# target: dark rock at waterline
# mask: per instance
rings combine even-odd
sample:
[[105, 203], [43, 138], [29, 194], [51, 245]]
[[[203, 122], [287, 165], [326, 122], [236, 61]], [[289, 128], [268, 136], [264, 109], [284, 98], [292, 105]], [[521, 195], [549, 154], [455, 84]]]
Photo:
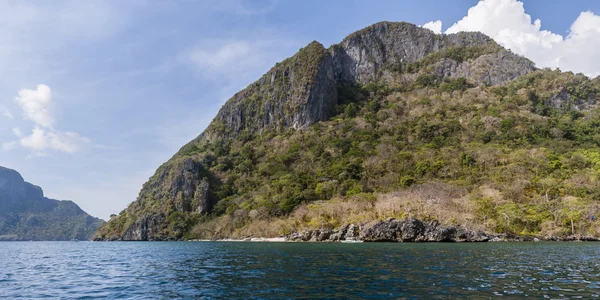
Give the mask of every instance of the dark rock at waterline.
[[382, 220], [370, 225], [359, 225], [351, 224], [344, 226], [339, 230], [323, 229], [310, 230], [305, 232], [292, 234], [286, 237], [288, 241], [327, 241], [331, 242], [350, 241], [377, 242], [473, 242], [506, 241], [510, 239], [503, 235], [491, 235], [484, 232], [469, 230], [461, 227], [453, 226], [446, 226], [442, 225], [437, 221], [424, 222], [417, 219], [398, 220], [398, 219], [391, 218], [386, 220]]
[[[401, 220], [393, 219], [389, 219], [384, 221], [379, 221], [372, 226], [364, 229], [359, 239], [366, 242], [452, 242], [462, 239], [457, 234], [460, 230], [453, 226], [442, 226], [438, 221], [425, 222], [415, 219]], [[463, 239], [465, 241], [480, 241], [481, 237], [471, 231], [467, 231]]]
[[394, 242], [399, 241], [400, 235], [402, 234], [401, 225], [401, 221], [394, 219], [390, 219], [383, 221], [379, 221], [370, 227], [365, 228], [361, 233], [359, 239], [366, 242]]
[[479, 242], [485, 242], [489, 241], [494, 237], [491, 237], [485, 233], [480, 231], [467, 230], [463, 228], [461, 228], [457, 230], [455, 241]]

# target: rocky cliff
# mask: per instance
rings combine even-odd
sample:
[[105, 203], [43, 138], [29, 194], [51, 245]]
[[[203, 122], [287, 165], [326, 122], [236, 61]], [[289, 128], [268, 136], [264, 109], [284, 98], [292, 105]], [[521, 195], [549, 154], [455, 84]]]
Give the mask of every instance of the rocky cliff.
[[358, 225], [352, 224], [341, 226], [339, 230], [311, 230], [301, 233], [295, 233], [286, 237], [287, 241], [318, 242], [334, 242], [351, 241], [374, 242], [478, 242], [499, 241], [507, 239], [506, 235], [492, 235], [484, 232], [471, 230], [455, 226], [445, 226], [436, 221], [425, 222], [415, 219], [399, 220], [394, 218], [390, 218], [386, 220], [382, 220], [366, 225]]
[[429, 30], [421, 28], [409, 23], [399, 23], [381, 22], [351, 34], [340, 43], [331, 47], [330, 52], [333, 58], [335, 77], [338, 82], [357, 82], [363, 84], [380, 80], [393, 81], [400, 71], [406, 73], [413, 73], [415, 63], [431, 64], [431, 69], [421, 71], [425, 73], [433, 73], [436, 79], [464, 77], [474, 82], [498, 85], [534, 70], [534, 64], [530, 61], [511, 52], [501, 47], [490, 38], [479, 32], [463, 32], [447, 35], [438, 35]]
[[366, 84], [372, 82], [400, 83], [414, 80], [419, 75], [430, 75], [432, 80], [441, 81], [447, 78], [464, 78], [478, 84], [499, 85], [535, 70], [533, 62], [501, 47], [486, 35], [476, 32], [464, 32], [447, 35], [438, 35], [429, 30], [407, 23], [381, 22], [351, 34], [340, 43], [325, 49], [320, 43], [313, 41], [293, 56], [276, 65], [258, 80], [232, 97], [221, 109], [206, 131], [183, 150], [198, 144], [203, 140], [213, 140], [218, 137], [235, 137], [242, 133], [260, 133], [268, 129], [277, 130], [306, 128], [317, 122], [327, 120], [332, 116], [337, 100], [336, 86], [343, 84]]
[[227, 132], [239, 133], [243, 131], [260, 132], [270, 128], [278, 129], [291, 128], [298, 129], [307, 127], [319, 121], [328, 120], [336, 100], [336, 89], [332, 66], [332, 58], [321, 44], [315, 41], [303, 48], [294, 56], [279, 63], [257, 81], [242, 91], [236, 94], [224, 105], [211, 125], [209, 132], [224, 130], [221, 134]]
[[44, 197], [42, 189], [25, 181], [18, 172], [0, 166], [0, 240], [69, 240], [73, 239], [84, 240], [89, 240], [103, 221], [90, 216], [71, 201], [58, 201]]
[[[95, 237], [99, 240], [158, 240], [190, 238], [198, 224], [208, 224], [217, 217], [227, 218], [226, 225], [201, 230], [240, 230], [251, 220], [285, 216], [303, 203], [335, 197], [405, 188], [428, 176], [437, 180], [455, 180], [459, 185], [460, 171], [447, 169], [454, 163], [459, 169], [477, 162], [465, 151], [475, 143], [508, 143], [508, 129], [515, 127], [514, 140], [521, 134], [522, 139], [505, 147], [510, 147], [554, 135], [559, 138], [568, 131], [556, 128], [541, 132], [538, 126], [526, 122], [542, 122], [546, 126], [556, 126], [546, 119], [574, 110], [589, 110], [597, 101], [597, 83], [578, 75], [536, 69], [531, 61], [504, 49], [484, 34], [471, 32], [441, 35], [408, 23], [381, 22], [356, 32], [327, 49], [317, 42], [312, 42], [293, 56], [277, 64], [263, 76], [227, 101], [207, 129], [162, 165], [143, 187], [136, 201], [100, 229]], [[447, 158], [420, 164], [404, 162], [413, 159], [411, 152], [428, 153], [427, 160], [432, 160], [433, 152], [442, 148], [464, 159]], [[487, 164], [480, 170], [488, 170], [491, 165]]]

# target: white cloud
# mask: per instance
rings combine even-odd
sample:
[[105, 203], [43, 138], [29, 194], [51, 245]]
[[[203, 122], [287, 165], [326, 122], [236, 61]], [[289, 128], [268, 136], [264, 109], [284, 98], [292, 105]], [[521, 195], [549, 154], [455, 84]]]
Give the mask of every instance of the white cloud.
[[422, 27], [431, 30], [435, 33], [437, 34], [441, 34], [442, 32], [442, 21], [438, 20], [439, 21], [433, 21], [426, 23], [420, 27]]
[[17, 146], [17, 141], [10, 141], [12, 142], [7, 142], [2, 145], [4, 150], [7, 151], [9, 151], [13, 149]]
[[89, 139], [82, 137], [78, 134], [73, 132], [61, 132], [49, 129], [39, 128], [41, 127], [35, 127], [30, 135], [22, 137], [19, 142], [21, 146], [32, 150], [36, 153], [45, 153], [45, 149], [50, 149], [70, 153], [78, 152], [84, 145], [91, 143]]
[[541, 29], [541, 20], [532, 21], [531, 16], [526, 13], [522, 2], [515, 0], [483, 0], [469, 9], [466, 16], [447, 29], [446, 34], [462, 31], [480, 31], [491, 37], [505, 47], [534, 61], [538, 67], [558, 68], [575, 72], [581, 72], [592, 77], [600, 75], [600, 51], [596, 51], [600, 46], [600, 17], [591, 12], [582, 12], [572, 25], [569, 33], [566, 37]]
[[15, 136], [20, 137], [22, 137], [23, 134], [22, 133], [20, 129], [21, 128], [13, 128], [12, 130], [15, 135]]
[[31, 150], [38, 156], [47, 156], [46, 150], [54, 150], [69, 153], [77, 152], [90, 143], [89, 139], [81, 136], [75, 132], [62, 132], [54, 128], [55, 120], [51, 110], [52, 102], [52, 91], [47, 85], [39, 84], [35, 90], [27, 89], [21, 89], [18, 94], [15, 100], [23, 110], [23, 115], [26, 120], [34, 121], [35, 125], [30, 135], [24, 135], [19, 128], [12, 128], [14, 135], [20, 140], [8, 142], [3, 144], [3, 149], [7, 151], [13, 149], [18, 145]]
[[18, 94], [19, 96], [14, 99], [22, 108], [25, 118], [34, 122], [38, 125], [49, 128], [53, 127], [54, 119], [51, 113], [51, 100], [52, 102], [51, 90], [47, 85], [39, 84], [36, 90], [21, 89]]
[[12, 119], [13, 119], [13, 116], [11, 112], [4, 106], [0, 105], [0, 115], [1, 115], [7, 118]]

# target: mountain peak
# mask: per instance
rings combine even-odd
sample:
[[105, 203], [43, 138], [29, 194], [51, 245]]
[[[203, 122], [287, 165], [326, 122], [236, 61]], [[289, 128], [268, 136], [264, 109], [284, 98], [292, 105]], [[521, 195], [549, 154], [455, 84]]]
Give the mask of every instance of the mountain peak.
[[25, 182], [23, 178], [17, 171], [0, 166], [0, 203], [3, 200], [13, 199], [13, 201], [22, 201], [26, 196], [26, 187]]
[[414, 81], [419, 75], [427, 74], [440, 81], [446, 78], [464, 77], [473, 83], [498, 85], [536, 69], [532, 62], [501, 47], [486, 35], [478, 32], [462, 32], [448, 35], [436, 34], [429, 30], [406, 22], [380, 22], [348, 35], [342, 42], [325, 49], [321, 43], [313, 41], [289, 58], [277, 64], [258, 80], [233, 96], [222, 108], [207, 130], [192, 143], [197, 146], [201, 141], [236, 136], [243, 132], [254, 134], [269, 130], [280, 131], [287, 128], [300, 129], [330, 118], [337, 101], [336, 86], [340, 84], [364, 84], [381, 81], [398, 84]]
[[[262, 188], [248, 182], [248, 186], [238, 186], [236, 191], [227, 181], [242, 181], [256, 175], [242, 170], [251, 170], [262, 154], [244, 143], [260, 140], [280, 150], [289, 146], [285, 136], [310, 132], [309, 127], [319, 122], [328, 122], [342, 110], [349, 116], [355, 114], [361, 101], [354, 99], [353, 105], [348, 104], [344, 97], [368, 98], [375, 91], [364, 88], [370, 86], [385, 86], [387, 91], [419, 91], [458, 81], [460, 91], [472, 86], [501, 85], [536, 69], [532, 62], [503, 48], [486, 35], [476, 32], [462, 32], [454, 34], [436, 34], [430, 30], [405, 22], [379, 22], [349, 35], [340, 42], [326, 49], [320, 42], [312, 41], [291, 57], [279, 62], [260, 78], [228, 100], [205, 131], [185, 146], [167, 162], [163, 164], [143, 187], [136, 201], [97, 232], [97, 239], [144, 239], [180, 237], [183, 232], [180, 224], [187, 224], [186, 218], [227, 210], [228, 197], [243, 194], [251, 199], [254, 190]], [[298, 188], [304, 193], [278, 202], [278, 209], [287, 210], [305, 199], [312, 199], [311, 189], [300, 183], [294, 186], [283, 184], [277, 192], [248, 201], [259, 201], [267, 206], [287, 190]], [[289, 157], [283, 153], [272, 163], [287, 166], [299, 153], [292, 151]], [[269, 165], [257, 172], [277, 178], [283, 174]], [[322, 158], [338, 155], [325, 144], [318, 155]], [[353, 172], [356, 178], [360, 177], [360, 164], [354, 169], [342, 172], [344, 177]], [[340, 165], [340, 170], [355, 166], [353, 162], [347, 161]], [[281, 145], [269, 138], [282, 135]], [[363, 127], [376, 126], [364, 120], [360, 120]], [[304, 143], [296, 141], [294, 149], [302, 149]], [[310, 178], [293, 178], [302, 182], [311, 182]], [[351, 140], [345, 146], [360, 147]], [[334, 179], [322, 178], [338, 186]], [[378, 118], [373, 114], [367, 115], [372, 120]], [[371, 136], [370, 130], [365, 129], [365, 135]], [[373, 103], [374, 109], [383, 104]], [[342, 135], [346, 129], [340, 129]]]
[[261, 132], [267, 129], [293, 128], [297, 129], [306, 127], [318, 121], [326, 120], [329, 116], [336, 99], [335, 81], [333, 77], [331, 56], [319, 42], [313, 41], [299, 51], [293, 56], [277, 64], [257, 81], [253, 83], [245, 89], [235, 94], [222, 108], [209, 128], [210, 137], [235, 135], [243, 131], [254, 133]]
[[25, 181], [17, 171], [0, 166], [0, 240], [6, 239], [17, 240], [69, 240], [73, 238], [84, 240], [89, 239], [95, 230], [102, 224], [102, 220], [91, 217], [72, 201], [59, 201], [44, 197], [42, 188]]
[[[498, 45], [494, 40], [480, 32], [462, 32], [454, 34], [436, 34], [430, 30], [405, 22], [380, 22], [350, 34], [340, 43], [329, 48], [333, 58], [336, 81], [349, 83], [356, 82], [363, 84], [383, 79], [388, 82], [398, 81], [398, 77], [404, 77], [405, 81], [413, 80], [412, 76], [396, 76], [412, 73], [407, 67], [422, 60], [427, 59], [432, 68], [422, 71], [435, 74], [440, 80], [447, 77], [464, 77], [476, 83], [500, 84], [525, 74], [535, 69], [532, 62], [514, 54]], [[479, 60], [486, 61], [487, 68], [477, 62], [467, 62], [471, 60], [476, 60], [485, 55], [489, 56]], [[494, 72], [493, 68], [500, 64], [502, 70], [508, 69], [512, 72]]]

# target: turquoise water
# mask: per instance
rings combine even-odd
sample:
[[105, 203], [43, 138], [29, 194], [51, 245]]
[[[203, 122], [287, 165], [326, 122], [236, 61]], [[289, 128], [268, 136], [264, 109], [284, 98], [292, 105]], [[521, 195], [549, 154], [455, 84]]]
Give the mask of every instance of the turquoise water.
[[591, 298], [600, 296], [600, 243], [497, 243], [475, 244], [366, 244], [191, 242], [116, 242], [112, 243], [74, 242], [0, 242], [0, 298], [85, 298], [136, 298], [140, 299], [163, 298], [289, 299], [294, 298], [363, 298], [380, 299], [391, 298], [428, 299], [469, 298]]

